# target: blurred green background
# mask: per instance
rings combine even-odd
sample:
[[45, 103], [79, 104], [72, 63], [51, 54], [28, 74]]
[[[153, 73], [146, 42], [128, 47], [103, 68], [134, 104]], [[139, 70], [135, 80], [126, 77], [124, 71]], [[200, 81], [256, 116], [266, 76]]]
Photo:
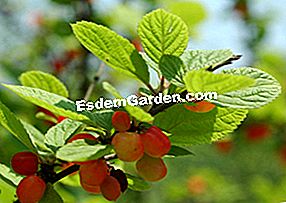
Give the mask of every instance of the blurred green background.
[[[29, 70], [40, 70], [54, 74], [64, 82], [70, 91], [70, 97], [74, 100], [84, 97], [87, 89], [95, 77], [100, 77], [90, 99], [94, 100], [101, 96], [111, 97], [103, 92], [101, 86], [101, 81], [110, 81], [125, 96], [135, 93], [140, 86], [134, 81], [104, 66], [103, 72], [101, 62], [95, 57], [82, 48], [72, 33], [69, 24], [81, 20], [92, 21], [109, 27], [128, 39], [140, 50], [142, 49], [136, 31], [137, 23], [145, 13], [160, 7], [179, 15], [189, 26], [190, 36], [189, 49], [218, 49], [231, 48], [234, 53], [243, 55], [242, 59], [227, 67], [253, 66], [261, 69], [275, 76], [283, 87], [282, 93], [279, 98], [272, 103], [258, 110], [252, 110], [243, 125], [226, 139], [211, 145], [194, 146], [190, 148], [194, 156], [179, 158], [166, 158], [168, 169], [168, 176], [162, 181], [152, 184], [152, 189], [144, 192], [136, 192], [128, 190], [125, 195], [121, 196], [118, 202], [159, 203], [273, 203], [286, 201], [286, 96], [285, 92], [286, 80], [286, 39], [285, 35], [286, 25], [286, 1], [254, 0], [179, 1], [173, 0], [26, 0], [21, 1], [11, 0], [0, 0], [0, 82], [19, 84], [17, 79], [22, 72]], [[22, 118], [44, 131], [48, 128], [49, 124], [38, 119], [34, 116], [40, 109], [24, 101], [0, 86], [0, 99], [14, 112]], [[67, 203], [95, 203], [108, 202], [101, 197], [88, 194], [78, 186], [77, 175], [57, 184], [56, 188]], [[16, 140], [4, 129], [0, 127], [0, 162], [9, 165], [10, 158], [14, 153], [25, 149], [23, 145]], [[11, 193], [0, 193], [0, 202], [5, 202], [14, 195], [15, 190], [0, 180], [0, 189]], [[153, 77], [152, 84], [157, 85], [158, 81]]]

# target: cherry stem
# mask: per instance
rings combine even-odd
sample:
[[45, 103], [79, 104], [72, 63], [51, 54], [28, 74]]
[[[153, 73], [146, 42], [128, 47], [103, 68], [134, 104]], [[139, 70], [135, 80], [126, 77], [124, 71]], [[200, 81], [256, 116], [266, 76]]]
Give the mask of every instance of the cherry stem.
[[54, 183], [71, 174], [79, 170], [80, 166], [75, 164], [56, 174], [55, 175], [53, 179], [48, 182]]
[[155, 95], [157, 94], [157, 93], [150, 84], [146, 84], [150, 91]]

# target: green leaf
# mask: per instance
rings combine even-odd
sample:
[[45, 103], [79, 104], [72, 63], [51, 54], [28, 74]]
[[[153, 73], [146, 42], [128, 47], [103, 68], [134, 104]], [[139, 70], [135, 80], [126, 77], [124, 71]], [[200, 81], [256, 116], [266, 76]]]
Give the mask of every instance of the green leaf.
[[254, 84], [255, 83], [254, 79], [250, 78], [250, 77], [238, 75], [224, 74], [223, 73], [217, 74], [208, 71], [202, 70], [194, 70], [189, 72], [185, 75], [183, 79], [186, 85], [188, 92], [217, 92], [217, 94], [222, 94], [228, 92], [245, 88], [250, 86]]
[[12, 85], [2, 84], [2, 85], [11, 90], [19, 96], [24, 99], [36, 105], [46, 109], [52, 112], [52, 113], [60, 115], [74, 120], [85, 121], [89, 121], [88, 117], [82, 114], [79, 114], [76, 110], [76, 106], [74, 102], [64, 97], [36, 88], [27, 87], [23, 86]]
[[239, 68], [224, 70], [223, 73], [230, 74], [237, 76], [246, 76], [252, 78], [256, 83], [247, 88], [235, 91], [232, 91], [218, 96], [217, 100], [213, 101], [218, 104], [228, 107], [235, 108], [247, 108], [249, 109], [254, 108], [258, 108], [269, 103], [275, 99], [281, 92], [281, 87], [278, 81], [274, 77], [263, 71], [255, 68], [247, 67], [242, 67], [244, 68]]
[[222, 50], [187, 50], [182, 54], [181, 58], [184, 63], [186, 67], [186, 73], [187, 71], [203, 69], [208, 69], [212, 70], [212, 68], [219, 66], [224, 63], [226, 62], [235, 56], [230, 49], [224, 49]]
[[15, 113], [11, 112], [0, 100], [0, 124], [5, 128], [19, 140], [30, 149], [34, 150], [34, 148], [28, 135], [22, 124], [19, 120], [14, 114]]
[[80, 42], [84, 46], [96, 56], [103, 61], [112, 68], [121, 72], [127, 75], [131, 76], [140, 80], [147, 85], [149, 82], [149, 75], [148, 68], [146, 64], [134, 46], [126, 39], [117, 34], [109, 29], [105, 27], [91, 22], [82, 21], [75, 24], [72, 24], [72, 28], [75, 35]]
[[79, 162], [83, 161], [94, 160], [102, 157], [111, 153], [112, 147], [111, 145], [102, 145], [98, 144], [92, 145], [88, 144], [86, 140], [76, 140], [71, 143], [69, 143], [65, 145], [58, 150], [56, 154], [56, 157], [62, 160], [70, 162], [78, 161]]
[[169, 150], [168, 155], [171, 155], [175, 157], [183, 156], [194, 155], [194, 153], [184, 148], [177, 146], [172, 145], [170, 151]]
[[49, 146], [51, 146], [56, 149], [62, 146], [66, 143], [67, 139], [83, 124], [80, 122], [69, 119], [64, 119], [63, 121], [58, 124], [54, 126], [49, 129], [45, 136], [45, 143]]
[[36, 128], [30, 124], [23, 121], [21, 121], [32, 142], [32, 143], [36, 149], [38, 154], [46, 159], [54, 159], [54, 154], [52, 150], [45, 145], [45, 135], [43, 134]]
[[179, 57], [168, 55], [163, 55], [160, 60], [159, 64], [159, 68], [163, 76], [170, 82], [175, 85], [179, 86], [183, 86], [184, 82], [183, 81], [183, 77], [185, 73], [184, 70], [185, 70], [184, 65], [182, 61]]
[[63, 199], [60, 196], [54, 189], [52, 185], [49, 183], [46, 188], [44, 195], [40, 201], [38, 202], [41, 203], [64, 203]]
[[111, 130], [113, 127], [111, 121], [112, 116], [114, 112], [113, 110], [100, 110], [102, 111], [97, 111], [91, 114], [89, 117], [96, 125], [108, 130]]
[[167, 132], [173, 134], [169, 137], [173, 145], [180, 146], [185, 146], [197, 144], [211, 143], [222, 138], [236, 129], [239, 124], [245, 119], [248, 112], [249, 111], [241, 109], [237, 109], [223, 108], [217, 107], [211, 111], [206, 113], [197, 113], [187, 110], [183, 105], [179, 104], [169, 108], [163, 112], [157, 114], [153, 124], [163, 129]]
[[17, 186], [23, 177], [19, 175], [18, 175], [12, 171], [9, 167], [5, 165], [0, 163], [0, 175], [1, 179], [5, 181], [8, 184], [14, 187], [15, 186]]
[[25, 86], [42, 89], [43, 90], [60, 95], [64, 97], [68, 97], [69, 95], [67, 90], [64, 84], [60, 81], [54, 76], [50, 74], [39, 71], [29, 71], [22, 74], [21, 75], [19, 79], [22, 85]]
[[135, 191], [140, 191], [149, 190], [151, 188], [151, 184], [140, 178], [127, 173], [126, 173], [128, 184], [128, 188]]
[[186, 24], [177, 16], [167, 12], [161, 9], [158, 9], [144, 16], [138, 27], [138, 34], [141, 39], [143, 48], [147, 54], [154, 62], [159, 63], [160, 58], [164, 55], [170, 55], [179, 56], [183, 53], [187, 46], [188, 42], [188, 28]]
[[15, 198], [16, 188], [15, 186], [12, 186], [8, 184], [5, 182], [0, 178], [0, 202], [6, 203], [7, 201], [7, 203], [14, 202]]
[[[131, 106], [127, 104], [124, 108], [125, 108], [128, 113], [133, 117], [139, 121], [145, 122], [149, 122], [153, 121], [154, 118], [147, 112], [146, 112], [142, 109], [139, 107], [135, 106]], [[103, 87], [104, 89], [115, 97], [119, 99], [123, 99], [123, 98], [112, 85], [107, 82], [103, 82]]]
[[161, 74], [157, 63], [156, 63], [150, 58], [149, 57], [145, 52], [140, 52], [140, 54], [145, 61], [148, 66], [157, 72], [158, 76], [159, 75]]

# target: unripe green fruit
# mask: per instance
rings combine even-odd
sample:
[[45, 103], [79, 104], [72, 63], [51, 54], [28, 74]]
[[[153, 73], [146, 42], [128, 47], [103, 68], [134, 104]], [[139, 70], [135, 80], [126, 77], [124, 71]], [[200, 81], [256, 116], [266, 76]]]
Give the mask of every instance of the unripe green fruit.
[[161, 157], [168, 153], [171, 147], [171, 144], [169, 139], [159, 128], [155, 126], [151, 126], [145, 133], [141, 134], [141, 139], [144, 146], [144, 152], [149, 155], [153, 157]]
[[25, 177], [21, 180], [17, 188], [16, 193], [18, 198], [21, 203], [36, 203], [40, 201], [44, 194], [46, 188], [46, 184], [40, 177], [33, 175]]
[[144, 152], [144, 147], [139, 134], [132, 132], [120, 132], [122, 133], [118, 133], [113, 137], [112, 141], [112, 145], [113, 145], [117, 155], [119, 159], [123, 161], [130, 162], [135, 161], [139, 159], [143, 156]]
[[116, 178], [115, 178], [111, 176], [107, 176], [104, 181], [100, 186], [100, 191], [101, 189], [102, 194], [107, 200], [112, 201], [116, 201], [119, 197], [121, 193], [121, 190], [120, 185]]
[[113, 114], [112, 119], [112, 124], [115, 129], [120, 132], [122, 132], [127, 131], [130, 127], [130, 118], [128, 114], [126, 112], [122, 111], [117, 111]]
[[92, 186], [99, 186], [104, 180], [108, 174], [108, 167], [105, 161], [106, 160], [98, 159], [100, 160], [95, 160], [95, 161], [80, 165], [79, 173], [82, 183]]
[[37, 155], [31, 152], [19, 152], [14, 155], [11, 160], [11, 165], [14, 171], [19, 174], [24, 175], [32, 175], [36, 173], [38, 169], [39, 160]]
[[139, 175], [143, 178], [148, 181], [158, 181], [162, 179], [166, 176], [167, 172], [167, 169], [162, 159], [161, 158], [157, 158], [151, 157], [145, 154], [136, 164], [136, 168]]

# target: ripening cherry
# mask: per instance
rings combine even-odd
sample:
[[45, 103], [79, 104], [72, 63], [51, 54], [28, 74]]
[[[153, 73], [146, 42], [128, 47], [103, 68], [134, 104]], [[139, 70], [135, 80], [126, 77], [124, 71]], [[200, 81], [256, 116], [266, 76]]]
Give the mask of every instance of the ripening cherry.
[[169, 139], [161, 130], [161, 129], [155, 126], [151, 126], [146, 132], [140, 135], [141, 137], [142, 142], [144, 146], [144, 152], [149, 155], [153, 157], [161, 157], [168, 153], [171, 147], [171, 143]]
[[90, 134], [86, 133], [80, 133], [75, 135], [67, 141], [69, 142], [67, 143], [70, 143], [74, 141], [74, 140], [83, 139], [93, 140], [96, 141], [97, 139], [97, 138]]
[[112, 201], [116, 201], [119, 197], [121, 193], [121, 189], [120, 184], [117, 179], [111, 176], [107, 176], [103, 182], [100, 186], [100, 189], [102, 194], [107, 200]]
[[46, 187], [46, 183], [40, 177], [33, 175], [25, 177], [21, 180], [17, 188], [16, 193], [18, 198], [21, 203], [36, 203], [40, 201], [44, 194]]
[[113, 145], [117, 155], [119, 159], [123, 161], [130, 162], [135, 161], [139, 159], [143, 156], [144, 152], [144, 147], [139, 134], [138, 134], [134, 132], [120, 132], [115, 135], [112, 140], [112, 145]]
[[161, 158], [157, 158], [151, 157], [145, 154], [136, 164], [136, 168], [139, 175], [143, 178], [148, 181], [158, 181], [162, 179], [166, 176], [167, 172], [167, 170], [166, 166]]
[[185, 108], [191, 111], [199, 113], [204, 113], [208, 112], [212, 110], [216, 107], [216, 105], [211, 103], [207, 101], [198, 101], [200, 102], [197, 102], [196, 101], [195, 106], [184, 105]]
[[99, 159], [97, 160], [80, 165], [79, 173], [82, 183], [92, 186], [99, 186], [104, 180], [108, 174], [108, 167], [104, 159]]
[[37, 155], [31, 152], [19, 152], [14, 155], [11, 160], [11, 165], [14, 171], [19, 174], [24, 175], [32, 175], [36, 173], [38, 169], [39, 160]]
[[94, 194], [99, 194], [101, 193], [100, 188], [100, 186], [97, 186], [89, 185], [82, 181], [82, 179], [80, 179], [80, 183], [83, 189], [88, 192]]
[[127, 131], [130, 127], [130, 118], [128, 114], [126, 112], [122, 111], [117, 111], [113, 114], [112, 119], [112, 124], [115, 129], [120, 132], [122, 132]]

